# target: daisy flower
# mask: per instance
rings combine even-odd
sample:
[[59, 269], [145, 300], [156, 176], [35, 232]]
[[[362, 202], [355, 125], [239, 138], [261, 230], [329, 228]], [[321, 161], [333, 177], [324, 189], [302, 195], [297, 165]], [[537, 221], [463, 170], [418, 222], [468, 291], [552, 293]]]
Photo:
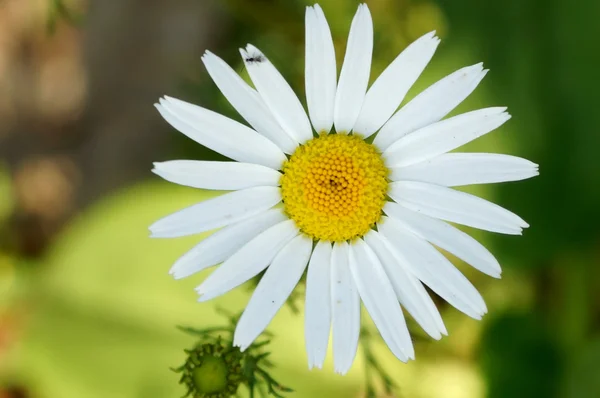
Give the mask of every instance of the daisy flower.
[[504, 107], [485, 108], [443, 119], [477, 87], [487, 72], [481, 64], [465, 67], [438, 81], [398, 110], [405, 96], [432, 57], [440, 41], [433, 32], [422, 36], [402, 51], [369, 88], [374, 29], [368, 7], [362, 3], [352, 21], [344, 60], [338, 80], [335, 54], [331, 33], [323, 12], [318, 5], [306, 9], [305, 85], [308, 114], [288, 83], [259, 48], [249, 45], [240, 51], [254, 88], [221, 59], [207, 50], [202, 59], [212, 79], [230, 103], [248, 123], [249, 127], [206, 109], [166, 96], [155, 106], [168, 123], [193, 140], [230, 158], [230, 162], [180, 160], [157, 163], [152, 171], [170, 182], [202, 189], [231, 191], [163, 218], [149, 227], [153, 237], [170, 238], [217, 230], [176, 261], [170, 273], [180, 279], [214, 265], [220, 264], [197, 289], [201, 302], [220, 296], [265, 271], [237, 325], [233, 343], [244, 350], [262, 333], [306, 271], [305, 337], [309, 367], [323, 365], [331, 330], [335, 371], [346, 374], [355, 359], [359, 338], [361, 301], [393, 354], [403, 362], [414, 358], [414, 349], [403, 313], [404, 308], [434, 340], [448, 333], [440, 316], [424, 285], [471, 318], [480, 319], [488, 309], [475, 287], [433, 245], [445, 250], [492, 277], [500, 277], [500, 264], [484, 246], [448, 222], [499, 233], [520, 235], [529, 224], [509, 210], [451, 187], [527, 179], [538, 174], [537, 165], [525, 159], [506, 155], [482, 153], [447, 153], [501, 126], [510, 116]]

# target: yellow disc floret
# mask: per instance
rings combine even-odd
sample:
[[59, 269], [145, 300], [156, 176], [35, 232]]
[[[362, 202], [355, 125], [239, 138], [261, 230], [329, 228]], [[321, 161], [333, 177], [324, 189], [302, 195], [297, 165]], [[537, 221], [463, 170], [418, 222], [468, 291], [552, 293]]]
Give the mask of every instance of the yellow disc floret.
[[388, 170], [376, 148], [356, 135], [331, 134], [319, 136], [300, 146], [283, 166], [283, 175], [280, 180], [285, 210], [289, 217], [294, 220], [301, 231], [315, 239], [331, 241], [341, 241], [350, 240], [366, 234], [382, 215], [382, 209], [386, 199]]

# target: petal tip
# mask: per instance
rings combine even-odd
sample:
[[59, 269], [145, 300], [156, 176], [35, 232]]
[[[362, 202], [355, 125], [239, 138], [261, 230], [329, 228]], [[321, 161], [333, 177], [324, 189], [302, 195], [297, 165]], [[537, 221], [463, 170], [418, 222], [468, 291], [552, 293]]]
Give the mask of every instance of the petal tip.
[[311, 370], [316, 369], [314, 368], [321, 370], [322, 368], [322, 364], [317, 363], [311, 360], [308, 365], [308, 369]]
[[365, 18], [367, 18], [368, 22], [372, 24], [372, 19], [369, 7], [368, 6], [366, 3], [363, 3], [363, 7], [365, 15]]
[[345, 370], [337, 368], [335, 369], [335, 373], [336, 373], [343, 376], [349, 371], [347, 370]]
[[212, 297], [207, 296], [206, 293], [202, 293], [198, 298], [197, 301], [201, 303], [205, 302], [211, 299]]
[[[234, 339], [233, 346], [238, 347], [239, 347], [242, 352], [246, 350], [250, 345], [251, 343], [239, 341], [242, 339], [234, 335]], [[237, 333], [237, 328], [236, 331]]]
[[174, 272], [170, 272], [170, 275], [176, 280], [180, 280], [185, 278], [190, 275], [182, 273], [178, 271]]
[[249, 43], [246, 45], [246, 49], [247, 53], [253, 53], [262, 54], [262, 53], [258, 48], [253, 45]]

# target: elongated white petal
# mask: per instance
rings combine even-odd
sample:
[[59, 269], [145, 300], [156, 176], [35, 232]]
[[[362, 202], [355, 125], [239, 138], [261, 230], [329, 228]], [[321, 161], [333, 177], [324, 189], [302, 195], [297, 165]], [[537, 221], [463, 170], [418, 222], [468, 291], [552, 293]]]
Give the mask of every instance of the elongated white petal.
[[495, 204], [475, 196], [449, 188], [426, 183], [406, 181], [391, 183], [388, 194], [398, 203], [414, 211], [433, 217], [493, 232], [516, 235], [521, 234], [522, 229], [529, 226], [525, 221], [515, 214]]
[[397, 257], [402, 258], [404, 263], [408, 266], [413, 274], [421, 280], [435, 292], [449, 303], [465, 314], [475, 319], [480, 319], [487, 312], [487, 308], [480, 294], [473, 286], [443, 255], [427, 242], [408, 231], [393, 219], [382, 218], [382, 222], [378, 223], [378, 231], [392, 243], [391, 249], [395, 251]]
[[334, 125], [338, 133], [349, 133], [353, 128], [361, 110], [368, 84], [370, 73], [373, 45], [373, 26], [370, 12], [366, 4], [360, 4], [351, 26], [343, 64], [340, 74], [335, 100], [334, 113]]
[[354, 132], [359, 133], [364, 137], [368, 137], [380, 129], [396, 110], [409, 90], [421, 74], [431, 59], [440, 41], [435, 35], [435, 32], [430, 32], [415, 41], [399, 54], [377, 79], [369, 89], [365, 97], [359, 117], [354, 126]]
[[243, 351], [261, 334], [287, 299], [299, 281], [305, 269], [309, 259], [312, 247], [312, 240], [301, 234], [292, 239], [275, 257], [257, 286], [246, 308], [238, 321], [234, 335], [234, 346], [238, 346]]
[[488, 70], [482, 70], [482, 63], [463, 68], [453, 73], [433, 84], [400, 109], [382, 128], [375, 139], [374, 144], [383, 151], [400, 138], [421, 128], [440, 120], [450, 112], [468, 96], [477, 86], [486, 74]]
[[309, 370], [315, 367], [321, 369], [326, 356], [329, 337], [331, 326], [331, 262], [332, 246], [330, 242], [323, 241], [319, 241], [314, 250], [311, 257], [308, 268], [306, 284], [305, 315], [305, 336]]
[[390, 178], [394, 181], [402, 180], [421, 181], [446, 186], [461, 186], [465, 185], [493, 183], [522, 180], [538, 175], [538, 165], [528, 160], [510, 155], [482, 153], [446, 153], [425, 161], [405, 167], [392, 168]]
[[258, 215], [223, 228], [206, 238], [176, 261], [169, 272], [176, 279], [180, 279], [224, 261], [228, 258], [254, 237], [274, 225], [286, 220], [286, 217], [280, 209], [271, 209], [259, 214]]
[[350, 369], [356, 355], [358, 344], [360, 328], [360, 298], [349, 267], [349, 245], [345, 242], [336, 242], [334, 245], [331, 258], [331, 267], [332, 271], [331, 278], [332, 302], [332, 325], [334, 368], [337, 373], [344, 374]]
[[236, 161], [260, 164], [275, 169], [280, 169], [286, 158], [283, 152], [272, 142], [248, 127], [224, 116], [192, 104], [172, 98], [160, 99], [160, 105], [155, 105], [165, 120], [180, 132], [199, 143]]
[[300, 101], [290, 86], [279, 72], [260, 50], [253, 46], [248, 44], [245, 50], [239, 49], [251, 79], [259, 93], [284, 131], [298, 142], [303, 143], [313, 138], [312, 131], [308, 117]]
[[402, 361], [406, 362], [410, 359], [414, 359], [414, 350], [404, 317], [393, 288], [379, 260], [371, 248], [363, 240], [359, 239], [350, 245], [349, 258], [350, 268], [361, 299], [384, 340], [394, 355]]
[[271, 263], [278, 252], [290, 241], [300, 233], [296, 228], [293, 220], [287, 220], [271, 227], [258, 235], [243, 246], [231, 256], [206, 279], [196, 290], [201, 296], [198, 301], [206, 301], [221, 295], [238, 286], [255, 276], [267, 267]]
[[202, 202], [191, 206], [163, 218], [152, 224], [149, 228], [152, 233], [151, 237], [164, 238], [177, 237], [195, 234], [226, 226], [259, 214], [269, 209], [281, 201], [280, 189], [276, 187], [255, 187], [232, 192]]
[[207, 50], [202, 59], [209, 74], [217, 86], [226, 98], [244, 119], [259, 133], [266, 137], [273, 142], [284, 152], [290, 154], [294, 151], [298, 144], [295, 140], [282, 129], [258, 93], [251, 87], [226, 63], [220, 58]]
[[395, 167], [406, 166], [427, 160], [450, 151], [494, 130], [509, 120], [511, 116], [505, 112], [506, 107], [495, 107], [482, 109], [462, 114], [430, 125], [401, 138], [389, 147], [384, 153], [384, 157], [388, 166]]
[[250, 163], [207, 161], [183, 160], [175, 160], [164, 162], [155, 162], [152, 171], [166, 180], [178, 184], [197, 188], [215, 190], [236, 190], [260, 186], [278, 186], [281, 174], [277, 171], [265, 166]]
[[336, 80], [337, 74], [335, 52], [331, 32], [323, 11], [319, 5], [315, 3], [314, 7], [306, 7], [306, 26], [305, 77], [305, 85], [308, 109], [312, 124], [316, 132], [330, 132], [333, 122], [333, 113], [336, 91]]
[[402, 226], [409, 230], [416, 235], [455, 255], [457, 257], [472, 265], [475, 268], [493, 277], [499, 278], [501, 274], [501, 268], [498, 262], [492, 254], [482, 245], [470, 236], [458, 229], [440, 220], [415, 212], [395, 203], [387, 202], [383, 210], [389, 217], [393, 218], [402, 224]]
[[397, 256], [388, 240], [379, 233], [375, 231], [370, 231], [365, 237], [365, 241], [371, 247], [378, 257], [382, 264], [393, 286], [399, 301], [413, 317], [426, 333], [435, 339], [441, 339], [442, 335], [447, 335], [447, 331], [440, 314], [431, 298], [419, 280], [409, 271], [409, 267], [404, 263], [403, 259]]

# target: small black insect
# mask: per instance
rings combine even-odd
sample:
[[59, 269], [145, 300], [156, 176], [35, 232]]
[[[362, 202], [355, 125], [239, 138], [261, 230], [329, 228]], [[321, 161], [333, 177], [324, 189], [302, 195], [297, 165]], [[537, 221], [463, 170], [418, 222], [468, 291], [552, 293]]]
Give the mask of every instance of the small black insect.
[[261, 54], [254, 54], [256, 55], [247, 56], [249, 57], [245, 58], [245, 61], [249, 63], [260, 63], [265, 61], [267, 59]]

